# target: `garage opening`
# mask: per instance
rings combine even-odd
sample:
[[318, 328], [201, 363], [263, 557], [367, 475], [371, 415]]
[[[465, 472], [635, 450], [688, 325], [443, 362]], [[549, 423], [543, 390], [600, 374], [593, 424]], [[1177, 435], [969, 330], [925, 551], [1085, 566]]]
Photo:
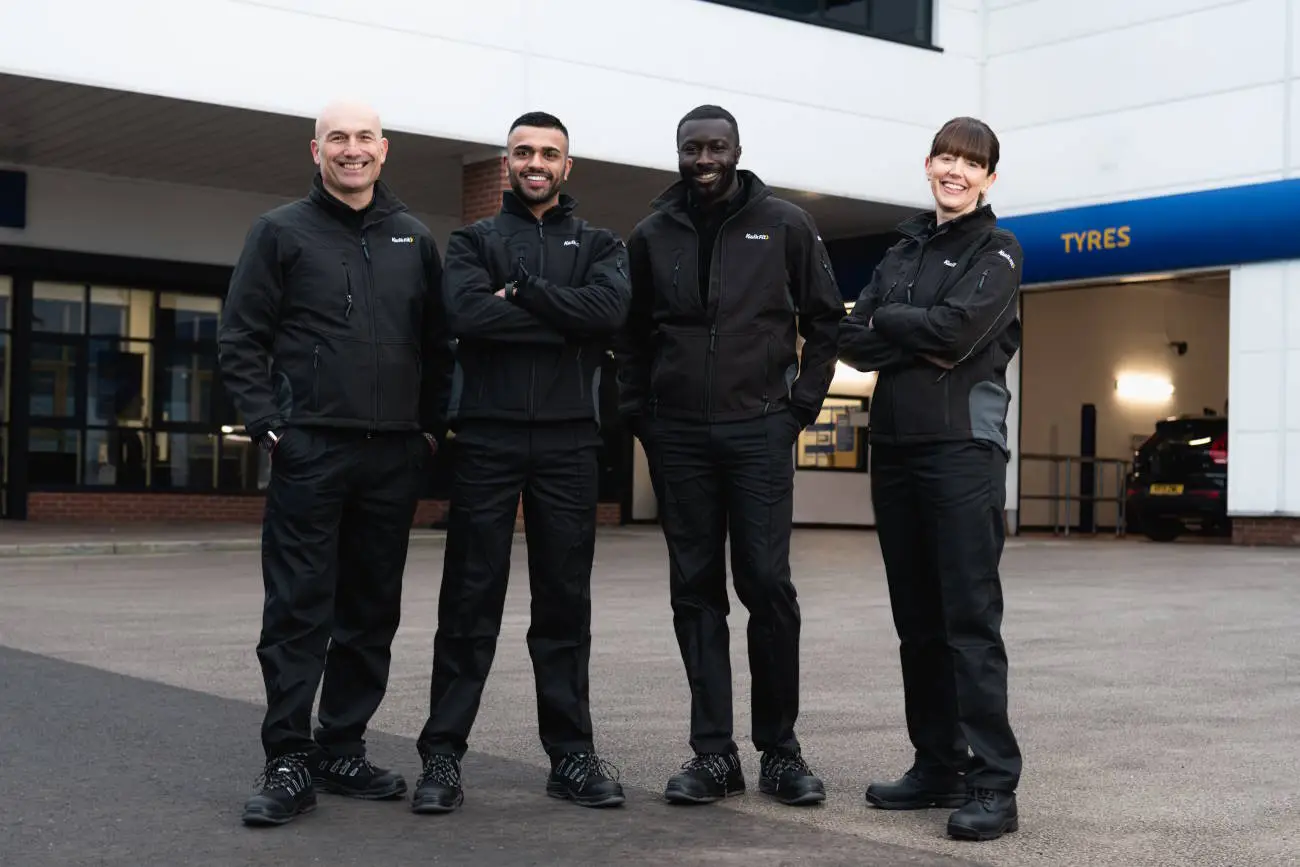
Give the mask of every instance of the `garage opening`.
[[1229, 276], [1225, 270], [1187, 274], [1120, 278], [1104, 282], [1029, 288], [1022, 295], [1023, 348], [1020, 363], [1019, 497], [1018, 528], [1021, 532], [1114, 533], [1169, 541], [1187, 536], [1223, 537], [1229, 530], [1226, 514]]

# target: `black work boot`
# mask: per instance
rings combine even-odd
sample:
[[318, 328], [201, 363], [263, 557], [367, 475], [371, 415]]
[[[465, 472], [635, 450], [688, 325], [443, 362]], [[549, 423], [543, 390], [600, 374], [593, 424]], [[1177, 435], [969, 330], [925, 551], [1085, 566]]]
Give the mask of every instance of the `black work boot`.
[[461, 771], [459, 759], [451, 754], [435, 753], [423, 757], [423, 767], [412, 798], [411, 811], [419, 814], [452, 812], [463, 803], [463, 791], [461, 785]]
[[745, 790], [743, 772], [738, 755], [734, 752], [727, 754], [699, 754], [682, 766], [682, 771], [669, 779], [664, 796], [669, 802], [681, 804], [710, 803], [730, 796], [742, 794]]
[[936, 807], [953, 808], [965, 805], [968, 797], [965, 784], [960, 775], [941, 771], [922, 771], [913, 766], [902, 778], [889, 782], [874, 782], [868, 785], [865, 795], [867, 802], [879, 808], [889, 810], [915, 810]]
[[824, 784], [811, 770], [801, 755], [791, 755], [767, 752], [762, 755], [760, 767], [760, 791], [787, 805], [809, 805], [819, 803], [825, 800]]
[[314, 809], [317, 803], [305, 753], [292, 753], [269, 760], [255, 785], [260, 789], [245, 802], [242, 818], [244, 824], [252, 826], [273, 826], [288, 823], [298, 816]]
[[375, 766], [364, 756], [332, 756], [321, 752], [311, 757], [310, 768], [313, 784], [319, 791], [367, 800], [379, 800], [398, 797], [406, 793], [407, 787], [404, 778], [398, 773]]
[[571, 800], [579, 805], [589, 807], [611, 807], [623, 804], [625, 799], [623, 790], [617, 779], [617, 770], [593, 753], [570, 753], [555, 761], [546, 785], [546, 794], [552, 797]]
[[950, 815], [947, 827], [948, 834], [954, 838], [978, 841], [995, 840], [1003, 834], [1018, 831], [1018, 813], [1015, 793], [1011, 792], [981, 788], [971, 788], [967, 804]]

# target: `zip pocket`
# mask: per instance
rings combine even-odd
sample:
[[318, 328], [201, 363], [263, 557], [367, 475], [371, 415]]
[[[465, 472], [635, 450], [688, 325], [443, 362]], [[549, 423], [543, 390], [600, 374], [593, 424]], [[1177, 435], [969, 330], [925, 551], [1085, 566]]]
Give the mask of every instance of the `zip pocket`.
[[342, 265], [345, 274], [346, 290], [345, 301], [346, 303], [344, 315], [346, 320], [350, 318], [350, 314], [353, 308], [353, 301], [352, 284], [350, 274], [350, 270], [347, 266], [346, 261]]
[[319, 344], [315, 344], [313, 354], [313, 375], [312, 406], [313, 410], [319, 410], [319, 378], [320, 348]]

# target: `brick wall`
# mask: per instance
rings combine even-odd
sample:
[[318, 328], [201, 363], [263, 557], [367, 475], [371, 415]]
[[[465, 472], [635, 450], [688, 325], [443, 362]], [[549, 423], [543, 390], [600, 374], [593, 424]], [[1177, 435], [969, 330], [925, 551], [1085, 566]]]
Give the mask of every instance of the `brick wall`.
[[[202, 494], [91, 492], [31, 492], [28, 497], [28, 520], [71, 523], [241, 523], [258, 524], [262, 520], [264, 501], [261, 496], [237, 496]], [[447, 510], [446, 501], [422, 500], [418, 506], [413, 526], [426, 527], [444, 522]], [[598, 506], [598, 525], [615, 526], [621, 524], [621, 506], [614, 503], [603, 503]], [[516, 522], [522, 527], [522, 506]]]
[[1300, 546], [1300, 517], [1236, 517], [1232, 519], [1233, 543], [1238, 545], [1255, 546]]
[[508, 176], [504, 159], [499, 157], [463, 166], [462, 172], [462, 221], [466, 225], [497, 213], [501, 209], [502, 191], [508, 187]]

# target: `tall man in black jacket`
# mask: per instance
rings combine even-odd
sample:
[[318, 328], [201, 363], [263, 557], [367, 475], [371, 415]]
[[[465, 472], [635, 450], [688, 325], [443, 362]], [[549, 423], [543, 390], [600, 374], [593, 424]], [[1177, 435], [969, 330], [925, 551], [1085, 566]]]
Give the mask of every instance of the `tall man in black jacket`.
[[630, 299], [625, 246], [616, 235], [574, 216], [575, 201], [560, 191], [572, 167], [567, 130], [555, 116], [535, 111], [518, 118], [509, 129], [506, 158], [510, 185], [498, 214], [454, 232], [448, 242], [445, 293], [457, 346], [457, 371], [451, 411], [456, 422], [456, 460], [431, 683], [431, 711], [417, 744], [424, 765], [411, 805], [417, 814], [454, 811], [463, 801], [460, 766], [493, 658], [502, 620], [517, 507], [522, 492], [532, 596], [531, 624], [527, 640], [535, 672], [540, 739], [553, 764], [546, 793], [592, 807], [621, 805], [623, 790], [595, 753], [589, 709], [590, 595], [598, 490], [600, 367], [606, 344], [625, 319]]
[[[316, 806], [315, 789], [370, 799], [401, 796], [407, 789], [402, 777], [368, 762], [363, 734], [386, 691], [392, 641], [399, 623], [403, 573], [422, 471], [445, 428], [445, 406], [450, 385], [451, 355], [440, 297], [441, 265], [431, 234], [378, 178], [388, 150], [377, 115], [367, 106], [339, 103], [326, 108], [317, 122], [312, 152], [319, 169], [309, 196], [264, 214], [252, 226], [233, 274], [219, 337], [220, 364], [225, 384], [252, 438], [271, 454], [272, 468], [263, 529], [264, 614], [258, 650], [269, 705], [261, 733], [268, 764], [242, 816], [246, 824], [279, 825]], [[323, 672], [318, 727], [313, 738], [310, 716]]]
[[[677, 132], [680, 180], [661, 195], [628, 239], [634, 301], [621, 344], [620, 403], [647, 452], [670, 556], [670, 593], [676, 632], [692, 693], [691, 745], [696, 754], [667, 784], [666, 799], [682, 803], [704, 803], [744, 791], [745, 783], [733, 736], [725, 545], [730, 532], [735, 590], [749, 612], [748, 643], [752, 681], [753, 743], [762, 752], [760, 790], [792, 805], [824, 801], [824, 787], [805, 762], [794, 729], [798, 708], [800, 613], [788, 563], [793, 504], [793, 449], [798, 433], [818, 416], [834, 372], [837, 326], [845, 311], [824, 247], [809, 214], [774, 195], [754, 173], [736, 169], [741, 152], [736, 119], [717, 106], [701, 106], [683, 117]], [[796, 335], [805, 338], [800, 357]]]

